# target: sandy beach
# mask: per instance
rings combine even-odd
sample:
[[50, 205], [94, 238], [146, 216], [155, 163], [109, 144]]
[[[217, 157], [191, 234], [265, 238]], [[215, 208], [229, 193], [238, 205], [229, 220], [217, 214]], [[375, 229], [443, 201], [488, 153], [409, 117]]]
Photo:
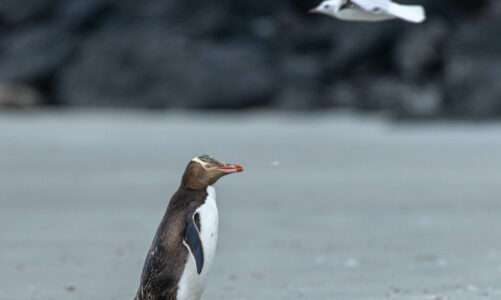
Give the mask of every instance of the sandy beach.
[[501, 124], [392, 124], [377, 118], [327, 114], [301, 116], [297, 115], [258, 113], [225, 115], [106, 112], [66, 112], [59, 113], [0, 114], [0, 300], [132, 300], [135, 293], [144, 257], [171, 194], [175, 191], [186, 163], [196, 154], [209, 153], [222, 160], [244, 164], [247, 172], [221, 180], [217, 187], [220, 216], [220, 238], [217, 256], [203, 300], [298, 299], [326, 300], [415, 299], [446, 300], [501, 299]]

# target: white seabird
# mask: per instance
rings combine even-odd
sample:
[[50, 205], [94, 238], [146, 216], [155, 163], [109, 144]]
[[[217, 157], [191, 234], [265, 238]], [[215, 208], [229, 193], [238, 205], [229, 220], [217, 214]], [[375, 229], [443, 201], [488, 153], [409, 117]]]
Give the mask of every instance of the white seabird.
[[409, 22], [418, 23], [425, 21], [426, 17], [424, 7], [417, 5], [406, 5], [395, 3], [390, 0], [326, 0], [309, 12], [323, 14], [343, 20], [348, 21], [383, 21], [398, 18]]

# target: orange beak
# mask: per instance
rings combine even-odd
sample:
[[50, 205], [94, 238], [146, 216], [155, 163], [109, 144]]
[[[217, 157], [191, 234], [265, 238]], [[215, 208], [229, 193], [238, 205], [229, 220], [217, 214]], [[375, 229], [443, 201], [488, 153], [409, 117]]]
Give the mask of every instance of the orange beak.
[[218, 170], [222, 171], [223, 173], [228, 174], [242, 172], [244, 169], [242, 165], [238, 164], [225, 164], [220, 167], [218, 167]]

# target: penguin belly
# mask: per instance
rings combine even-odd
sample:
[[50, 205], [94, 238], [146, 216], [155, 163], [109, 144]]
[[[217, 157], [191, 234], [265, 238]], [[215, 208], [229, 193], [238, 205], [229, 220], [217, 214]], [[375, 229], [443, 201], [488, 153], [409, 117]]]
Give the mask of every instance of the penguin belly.
[[200, 234], [204, 257], [204, 264], [201, 273], [198, 274], [195, 260], [188, 246], [188, 255], [185, 267], [178, 283], [177, 300], [199, 300], [204, 290], [208, 272], [212, 264], [215, 254], [218, 236], [218, 211], [216, 201], [216, 196], [215, 189], [211, 186], [207, 186], [207, 197], [204, 203], [195, 212], [199, 214], [200, 222]]

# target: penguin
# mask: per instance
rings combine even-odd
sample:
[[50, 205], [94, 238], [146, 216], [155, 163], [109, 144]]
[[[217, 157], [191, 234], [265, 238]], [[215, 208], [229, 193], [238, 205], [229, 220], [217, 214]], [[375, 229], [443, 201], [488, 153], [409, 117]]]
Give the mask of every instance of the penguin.
[[185, 170], [179, 187], [172, 197], [158, 228], [146, 257], [135, 300], [199, 300], [203, 292], [208, 273], [215, 255], [218, 236], [218, 211], [214, 185], [222, 176], [243, 171], [243, 167], [239, 164], [228, 164], [220, 162], [206, 154], [194, 158], [189, 162]]

